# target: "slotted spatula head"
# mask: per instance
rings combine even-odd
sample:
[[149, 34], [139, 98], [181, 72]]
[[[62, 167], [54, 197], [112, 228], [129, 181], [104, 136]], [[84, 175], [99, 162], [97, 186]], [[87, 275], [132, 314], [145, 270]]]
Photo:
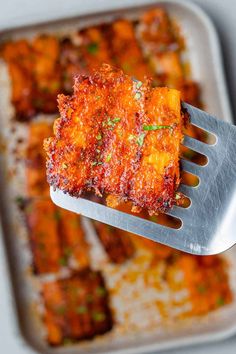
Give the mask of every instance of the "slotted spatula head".
[[180, 219], [182, 224], [177, 230], [133, 215], [128, 214], [84, 198], [75, 198], [63, 193], [62, 191], [51, 188], [51, 199], [57, 205], [68, 210], [145, 237], [152, 240], [192, 254], [205, 255], [216, 254], [225, 251], [236, 243], [236, 127], [221, 121], [198, 109], [187, 104], [183, 104], [190, 115], [192, 124], [214, 135], [216, 139], [214, 144], [210, 145], [185, 135], [183, 145], [206, 156], [208, 160], [207, 165], [201, 166], [181, 158], [182, 169], [199, 177], [199, 183], [195, 188], [181, 184], [179, 190], [190, 199], [191, 203], [187, 208], [176, 206], [169, 210], [167, 214]]

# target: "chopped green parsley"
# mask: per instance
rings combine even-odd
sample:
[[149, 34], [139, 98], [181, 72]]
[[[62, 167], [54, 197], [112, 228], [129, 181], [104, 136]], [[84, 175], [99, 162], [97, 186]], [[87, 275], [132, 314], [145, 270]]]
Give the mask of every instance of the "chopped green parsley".
[[140, 81], [138, 81], [136, 86], [138, 90], [142, 85], [142, 82]]
[[93, 55], [95, 55], [98, 51], [99, 48], [98, 43], [94, 42], [90, 43], [87, 47], [88, 52]]
[[86, 306], [80, 306], [76, 308], [76, 313], [79, 314], [85, 314], [88, 310]]
[[142, 135], [141, 133], [137, 139], [137, 144], [141, 147], [143, 145], [145, 136], [145, 133], [142, 133]]
[[111, 152], [110, 154], [108, 154], [105, 161], [108, 162], [111, 160], [112, 156]]
[[137, 100], [139, 100], [142, 96], [141, 92], [136, 92], [134, 98]]
[[97, 322], [99, 322], [104, 321], [106, 317], [104, 313], [100, 312], [94, 312], [92, 315], [93, 320]]
[[171, 129], [171, 126], [169, 125], [143, 125], [143, 130], [148, 131], [153, 131], [163, 129]]

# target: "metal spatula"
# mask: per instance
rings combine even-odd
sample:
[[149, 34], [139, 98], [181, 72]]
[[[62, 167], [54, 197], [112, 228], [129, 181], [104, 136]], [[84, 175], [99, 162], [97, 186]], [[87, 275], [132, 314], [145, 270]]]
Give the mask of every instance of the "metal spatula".
[[51, 199], [57, 205], [68, 210], [145, 237], [152, 240], [192, 254], [205, 255], [216, 254], [225, 251], [236, 243], [236, 127], [221, 121], [200, 110], [184, 103], [184, 106], [190, 114], [192, 124], [214, 135], [217, 139], [212, 146], [185, 135], [183, 144], [187, 147], [206, 156], [208, 160], [207, 165], [201, 166], [189, 161], [181, 159], [182, 169], [199, 177], [200, 182], [195, 188], [181, 184], [179, 190], [191, 199], [191, 204], [186, 208], [174, 206], [167, 214], [181, 219], [182, 224], [180, 228], [175, 229], [155, 223], [127, 213], [122, 212], [83, 198], [74, 198], [58, 190], [54, 191], [51, 187]]

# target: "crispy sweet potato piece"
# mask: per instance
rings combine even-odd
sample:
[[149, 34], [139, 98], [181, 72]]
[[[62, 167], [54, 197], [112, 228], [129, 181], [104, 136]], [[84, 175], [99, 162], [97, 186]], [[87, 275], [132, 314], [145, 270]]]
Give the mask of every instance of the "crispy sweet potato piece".
[[176, 257], [176, 259], [172, 266], [167, 269], [167, 280], [171, 287], [175, 285], [175, 281], [173, 278], [177, 272], [183, 272], [183, 282], [184, 288], [187, 288], [189, 293], [189, 300], [192, 306], [189, 312], [193, 315], [202, 315], [229, 303], [232, 301], [232, 293], [229, 286], [229, 282], [227, 272], [227, 265], [225, 261], [222, 257], [214, 256], [201, 257], [180, 253], [179, 257]]
[[84, 232], [81, 225], [80, 217], [74, 213], [58, 208], [58, 231], [62, 246], [62, 250], [64, 258], [61, 259], [61, 262], [65, 261], [64, 263], [66, 264], [71, 261], [71, 266], [76, 269], [84, 268], [89, 266], [89, 247], [86, 241]]
[[13, 42], [8, 42], [2, 47], [1, 54], [8, 65], [8, 68], [11, 80], [11, 87], [12, 89], [11, 100], [15, 108], [16, 118], [21, 121], [29, 120], [35, 113], [35, 109], [33, 103], [34, 96], [33, 89], [33, 67], [34, 63], [32, 51], [29, 43], [25, 40], [21, 40]]
[[31, 245], [33, 256], [33, 263], [35, 272], [40, 274], [45, 273], [50, 273], [59, 271], [61, 254], [60, 242], [58, 236], [58, 232], [57, 219], [56, 208], [54, 204], [50, 200], [46, 199], [35, 199], [29, 203], [26, 209], [27, 223], [29, 231], [29, 237]]
[[68, 266], [70, 268], [77, 270], [89, 267], [89, 247], [86, 241], [84, 233], [80, 223], [79, 217], [71, 212], [65, 211], [55, 206], [50, 199], [36, 199], [25, 201], [25, 205], [26, 220], [29, 232], [29, 238], [33, 255], [33, 264], [35, 273], [39, 274], [57, 272], [60, 267]]
[[141, 37], [148, 47], [149, 51], [153, 51], [155, 53], [160, 53], [167, 50], [170, 46], [171, 49], [176, 42], [176, 34], [173, 30], [172, 23], [167, 13], [164, 9], [159, 7], [159, 8], [152, 9], [144, 13], [140, 20], [140, 30], [139, 30]]
[[45, 306], [45, 313], [44, 320], [47, 328], [49, 345], [58, 345], [63, 344], [64, 340], [79, 340], [91, 338], [99, 334], [104, 334], [112, 328], [112, 318], [109, 306], [109, 300], [108, 295], [103, 278], [100, 272], [95, 272], [89, 269], [73, 274], [72, 277], [44, 284], [42, 293]]
[[179, 91], [163, 88], [151, 89], [149, 81], [141, 82], [134, 81], [119, 70], [112, 68], [108, 65], [103, 65], [101, 69], [89, 77], [81, 76], [75, 81], [75, 91], [73, 97], [59, 96], [59, 106], [61, 118], [56, 121], [54, 127], [55, 137], [45, 140], [45, 147], [48, 156], [47, 163], [47, 170], [48, 180], [50, 184], [74, 196], [79, 196], [84, 192], [90, 190], [94, 191], [99, 195], [110, 194], [118, 199], [133, 202], [134, 207], [147, 209], [150, 214], [164, 211], [173, 205], [175, 201], [175, 193], [179, 183], [179, 150], [182, 137], [182, 118]]
[[59, 42], [55, 37], [47, 35], [43, 35], [36, 37], [32, 43], [32, 49], [34, 53], [34, 78], [37, 92], [34, 101], [34, 106], [38, 112], [51, 113], [55, 113], [57, 110], [57, 96], [61, 90], [61, 70], [59, 62]]
[[[145, 13], [142, 17], [138, 26], [139, 40], [144, 53], [148, 58], [154, 71], [157, 73], [156, 80], [159, 85], [164, 85], [178, 89], [181, 93], [181, 99], [186, 102], [198, 107], [201, 107], [200, 92], [198, 84], [187, 78], [181, 58], [181, 51], [184, 46], [183, 39], [178, 29], [170, 19], [166, 11], [160, 8], [156, 8]], [[196, 138], [199, 138], [199, 134], [195, 127], [188, 125], [183, 132]], [[181, 149], [183, 156], [192, 153], [188, 148], [182, 146]]]
[[92, 27], [79, 31], [79, 36], [81, 43], [80, 49], [82, 60], [87, 71], [88, 74], [93, 70], [98, 68], [103, 63], [111, 64], [111, 60], [109, 44], [106, 38], [103, 34], [103, 26], [95, 26], [97, 27]]
[[170, 19], [166, 11], [160, 7], [146, 12], [143, 16], [142, 16], [138, 25], [139, 40], [145, 56], [147, 56], [150, 63], [157, 75], [157, 82], [161, 85], [175, 88], [181, 91], [181, 99], [186, 102], [199, 107], [201, 105], [199, 97], [200, 96], [199, 87], [197, 83], [186, 78], [183, 64], [181, 58], [181, 51], [184, 46], [183, 39], [178, 28]]
[[175, 190], [179, 183], [179, 165], [180, 143], [182, 139], [180, 96], [178, 91], [164, 88], [153, 90], [149, 96], [149, 100], [146, 105], [146, 110], [148, 118], [148, 127], [157, 126], [175, 126], [174, 130], [169, 129], [151, 130], [145, 138], [143, 146], [142, 156], [139, 167], [134, 175], [133, 187], [130, 193], [131, 198], [137, 206], [139, 204], [134, 201], [145, 200], [145, 195], [148, 195], [148, 208], [149, 212], [164, 208], [172, 207]]
[[57, 111], [57, 96], [61, 89], [61, 70], [59, 60], [59, 43], [55, 36], [42, 35], [35, 38], [32, 43], [25, 40], [21, 40], [14, 42], [10, 42], [5, 44], [2, 49], [2, 55], [8, 64], [12, 85], [12, 101], [16, 110], [16, 118], [19, 120], [30, 120], [37, 112], [49, 113], [53, 113]]
[[157, 75], [159, 85], [178, 88], [179, 82], [182, 82], [184, 75], [183, 69], [179, 52], [180, 48], [180, 42], [179, 37], [174, 29], [167, 13], [164, 9], [156, 8], [145, 13], [141, 18], [139, 25], [138, 24], [139, 39], [144, 52]]
[[110, 50], [112, 51], [113, 55], [114, 64], [121, 68], [125, 73], [134, 77], [142, 81], [146, 76], [151, 76], [153, 73], [144, 59], [135, 34], [134, 26], [132, 22], [127, 20], [118, 20], [111, 24], [111, 26], [107, 30], [108, 36], [110, 39]]
[[93, 222], [98, 236], [110, 260], [115, 263], [120, 264], [124, 262], [132, 257], [134, 253], [134, 247], [130, 238], [130, 234], [129, 233], [119, 229], [110, 226], [99, 222]]
[[64, 316], [65, 308], [66, 304], [61, 290], [58, 282], [54, 281], [56, 282], [44, 283], [42, 291], [42, 295], [46, 309], [44, 316], [44, 322], [47, 329], [47, 338], [48, 342], [52, 345], [57, 345], [62, 343], [63, 338], [64, 334], [63, 333], [63, 329], [66, 328], [66, 320]]
[[49, 196], [49, 190], [46, 178], [45, 167], [46, 155], [42, 145], [44, 139], [50, 136], [52, 132], [52, 125], [48, 123], [44, 122], [33, 122], [29, 127], [29, 131], [28, 144], [26, 152], [26, 171], [27, 193], [29, 197]]

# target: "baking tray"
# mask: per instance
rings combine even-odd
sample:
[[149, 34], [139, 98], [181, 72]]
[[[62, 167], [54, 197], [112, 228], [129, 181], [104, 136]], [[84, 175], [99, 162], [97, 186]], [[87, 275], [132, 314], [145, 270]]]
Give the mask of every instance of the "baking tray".
[[[30, 346], [33, 352], [70, 354], [77, 353], [114, 353], [118, 354], [143, 353], [192, 344], [207, 342], [222, 339], [236, 333], [236, 300], [229, 305], [197, 320], [191, 319], [163, 328], [153, 328], [150, 332], [141, 331], [115, 336], [109, 334], [93, 342], [75, 345], [70, 348], [50, 348], [46, 347], [41, 337], [42, 329], [35, 313], [35, 309], [32, 305], [36, 290], [40, 284], [26, 272], [30, 263], [30, 254], [27, 248], [27, 239], [25, 230], [20, 226], [22, 222], [13, 200], [18, 191], [24, 192], [24, 170], [18, 170], [18, 181], [9, 175], [9, 170], [15, 163], [6, 151], [1, 157], [1, 217], [3, 229], [3, 235], [7, 252], [16, 308], [16, 314], [12, 316], [12, 324], [16, 330], [16, 339], [26, 346], [22, 352], [30, 351]], [[114, 17], [126, 17], [134, 19], [149, 8], [161, 4], [165, 6], [170, 14], [181, 26], [188, 50], [186, 54], [191, 64], [192, 78], [201, 84], [202, 96], [207, 111], [227, 121], [232, 121], [222, 66], [219, 42], [212, 24], [208, 18], [197, 6], [178, 1], [158, 1], [149, 6], [147, 1], [143, 1], [143, 5], [139, 7], [125, 8], [95, 15], [91, 13], [79, 18], [65, 19], [52, 23], [35, 25], [31, 27], [14, 30], [2, 31], [1, 36], [2, 40], [12, 37], [16, 38], [29, 37], [39, 32], [65, 33], [73, 29], [110, 20]], [[2, 90], [0, 98], [0, 117], [3, 129], [1, 133], [8, 142], [9, 149], [14, 148], [14, 139], [11, 139], [11, 131], [9, 125], [12, 109], [6, 106], [10, 93], [9, 81], [6, 76], [6, 69], [3, 64], [0, 68], [0, 86]], [[234, 271], [236, 265], [235, 248], [224, 254], [230, 263], [230, 279], [232, 290], [236, 293], [236, 279]], [[88, 220], [84, 220], [84, 226], [92, 238], [93, 232]], [[22, 136], [27, 128], [22, 124], [17, 133]], [[107, 9], [109, 9], [109, 2], [107, 1]]]

